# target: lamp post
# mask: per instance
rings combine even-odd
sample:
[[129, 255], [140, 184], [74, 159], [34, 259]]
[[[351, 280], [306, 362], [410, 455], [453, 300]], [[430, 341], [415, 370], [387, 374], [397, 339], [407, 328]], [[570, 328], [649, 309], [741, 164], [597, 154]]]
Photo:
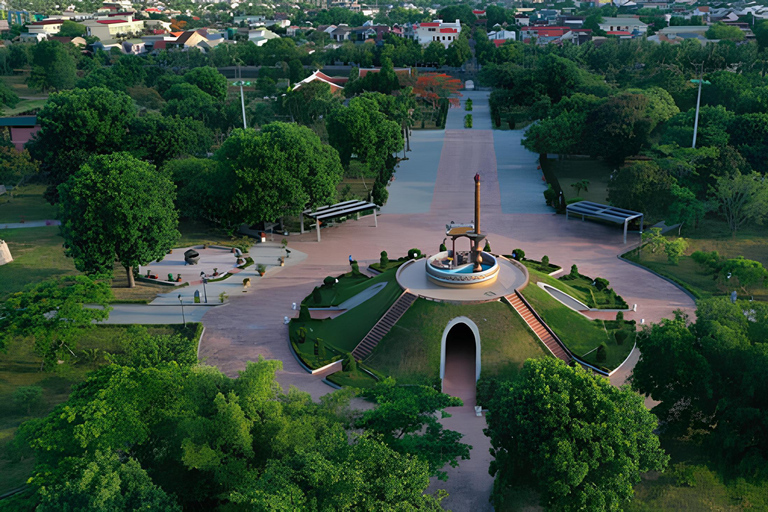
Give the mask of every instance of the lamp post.
[[240, 86], [241, 103], [243, 122], [244, 129], [247, 128], [245, 108], [244, 99], [243, 86], [250, 86], [252, 82], [248, 81], [243, 81], [242, 79], [232, 83], [233, 86]]
[[204, 290], [204, 298], [206, 305], [207, 303], [207, 292], [206, 288], [207, 278], [204, 272], [201, 271], [200, 276], [203, 284]]
[[177, 296], [181, 306], [183, 321], [183, 325], [185, 328], [186, 324], [184, 310], [182, 298], [181, 294], [180, 294]]
[[702, 79], [702, 70], [700, 70], [699, 79], [692, 79], [691, 82], [698, 84], [698, 90], [696, 107], [694, 129], [693, 135], [692, 148], [695, 149], [696, 145], [697, 134], [699, 115], [701, 94], [702, 88], [702, 84], [709, 85], [712, 83]]

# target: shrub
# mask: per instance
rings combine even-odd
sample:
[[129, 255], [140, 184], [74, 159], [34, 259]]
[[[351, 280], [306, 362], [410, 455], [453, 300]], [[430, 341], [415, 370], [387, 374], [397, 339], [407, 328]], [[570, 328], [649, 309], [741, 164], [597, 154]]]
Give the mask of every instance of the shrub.
[[522, 261], [525, 257], [525, 252], [521, 249], [514, 249], [512, 255], [514, 259], [518, 261]]
[[321, 338], [317, 338], [316, 341], [316, 354], [318, 358], [319, 361], [324, 361], [326, 358], [326, 348], [324, 340]]
[[677, 239], [670, 241], [669, 240], [665, 246], [665, 251], [667, 255], [669, 263], [676, 265], [679, 263], [679, 259], [683, 254], [688, 247], [688, 242], [683, 238], [677, 238]]
[[319, 287], [315, 287], [313, 290], [312, 295], [313, 300], [316, 304], [320, 304], [322, 301], [322, 295]]
[[416, 248], [413, 248], [409, 250], [407, 254], [409, 259], [416, 259], [420, 258], [422, 254], [420, 250]]
[[551, 184], [548, 184], [547, 188], [544, 192], [545, 201], [547, 205], [554, 208], [558, 208], [558, 195], [556, 191], [552, 188]]
[[335, 285], [337, 280], [333, 277], [331, 276], [327, 276], [323, 281], [323, 285], [329, 288], [331, 288]]
[[41, 405], [42, 401], [43, 389], [39, 386], [23, 386], [16, 389], [13, 394], [12, 399], [15, 406], [26, 411], [28, 415], [34, 407], [35, 408]]
[[717, 251], [706, 252], [698, 250], [691, 254], [691, 258], [696, 262], [702, 265], [706, 266], [710, 268], [714, 271], [718, 271], [722, 267], [722, 263], [723, 259]]
[[386, 266], [387, 266], [389, 262], [388, 255], [386, 251], [381, 251], [380, 256], [380, 262], [381, 270], [384, 270]]
[[545, 255], [541, 258], [541, 262], [543, 266], [548, 267], [549, 265], [549, 257], [546, 255]]
[[226, 292], [221, 292], [219, 295], [220, 304], [221, 303], [223, 304], [228, 297], [228, 295]]
[[472, 111], [473, 109], [473, 102], [471, 98], [470, 98], [466, 100], [465, 106], [465, 110], [468, 111]]
[[445, 244], [441, 243], [439, 247], [439, 251], [442, 252], [448, 251], [447, 250], [447, 246], [446, 248]]
[[306, 341], [307, 333], [307, 329], [303, 326], [298, 328], [296, 332], [297, 336], [297, 339], [298, 343], [302, 344]]
[[483, 251], [490, 253], [492, 250], [489, 241], [486, 241]]
[[616, 322], [620, 324], [624, 322], [624, 315], [622, 311], [618, 311], [616, 315]]
[[628, 338], [629, 334], [630, 333], [626, 330], [621, 329], [614, 332], [614, 337], [617, 344], [618, 345], [623, 345], [624, 341]]
[[569, 276], [570, 278], [574, 278], [574, 279], [579, 277], [579, 272], [578, 268], [576, 264], [572, 265]]
[[597, 349], [596, 354], [596, 360], [599, 362], [605, 362], [607, 358], [607, 352], [605, 344], [601, 344]]
[[311, 316], [307, 305], [303, 303], [300, 307], [299, 318], [297, 319], [301, 322], [307, 322], [311, 320]]
[[597, 290], [601, 291], [605, 290], [609, 287], [609, 283], [610, 284], [608, 280], [604, 278], [599, 277], [595, 279], [595, 286]]
[[196, 292], [194, 296], [193, 295], [193, 300], [196, 304], [201, 302], [200, 298], [199, 293]]
[[471, 113], [464, 116], [464, 127], [467, 128], [472, 128], [473, 126], [473, 121]]
[[260, 275], [261, 274], [265, 273], [266, 269], [266, 266], [263, 264], [258, 264], [257, 267], [257, 271]]
[[360, 270], [357, 261], [353, 261], [352, 266], [352, 274], [355, 275], [360, 275]]

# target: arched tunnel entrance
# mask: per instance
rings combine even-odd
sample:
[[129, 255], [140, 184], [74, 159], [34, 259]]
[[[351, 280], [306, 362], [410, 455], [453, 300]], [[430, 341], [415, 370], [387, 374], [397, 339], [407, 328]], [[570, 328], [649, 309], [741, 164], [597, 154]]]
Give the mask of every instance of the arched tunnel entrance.
[[461, 398], [466, 406], [474, 406], [476, 402], [476, 381], [480, 374], [480, 341], [477, 326], [470, 320], [464, 317], [460, 317], [451, 321], [444, 331], [441, 349], [441, 368], [442, 388], [443, 392]]

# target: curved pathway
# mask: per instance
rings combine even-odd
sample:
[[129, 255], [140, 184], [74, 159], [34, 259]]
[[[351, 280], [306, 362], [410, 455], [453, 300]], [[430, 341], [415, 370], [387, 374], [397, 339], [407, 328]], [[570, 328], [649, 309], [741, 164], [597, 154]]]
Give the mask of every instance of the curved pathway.
[[[514, 248], [523, 248], [528, 256], [538, 259], [544, 255], [566, 268], [575, 263], [583, 274], [604, 277], [629, 304], [638, 304], [637, 312], [626, 312], [625, 318], [650, 323], [671, 316], [675, 309], [694, 310], [694, 302], [675, 286], [639, 268], [621, 261], [616, 257], [626, 251], [621, 229], [578, 220], [568, 221], [543, 209], [543, 185], [533, 156], [519, 145], [521, 131], [492, 131], [481, 106], [487, 93], [473, 92], [462, 98], [462, 108], [450, 110], [432, 192], [424, 190], [432, 171], [412, 177], [407, 174], [419, 170], [404, 164], [398, 172], [396, 183], [412, 182], [414, 188], [392, 186], [390, 203], [374, 228], [367, 222], [349, 221], [339, 226], [324, 229], [321, 243], [316, 242], [314, 233], [288, 236], [290, 246], [308, 255], [302, 264], [278, 269], [266, 278], [258, 280], [244, 297], [232, 297], [229, 307], [208, 309], [203, 319], [206, 330], [200, 349], [201, 358], [232, 376], [244, 368], [247, 361], [262, 357], [283, 360], [283, 371], [278, 373], [278, 380], [283, 386], [294, 385], [316, 398], [331, 391], [320, 379], [305, 372], [290, 353], [283, 317], [297, 314], [291, 308], [292, 302], [300, 302], [324, 277], [349, 271], [347, 260], [350, 253], [364, 266], [377, 261], [383, 249], [393, 256], [405, 254], [408, 249], [417, 247], [429, 254], [434, 254], [443, 238], [445, 224], [451, 221], [466, 222], [473, 217], [473, 197], [472, 176], [479, 171], [482, 177], [482, 226], [495, 252], [509, 254]], [[471, 459], [448, 471], [448, 482], [435, 482], [430, 489], [446, 488], [451, 496], [442, 503], [448, 509], [477, 512], [491, 509], [488, 499], [493, 482], [487, 471], [490, 460], [488, 438], [482, 434], [486, 419], [476, 417], [469, 406], [451, 409], [452, 418], [443, 419], [445, 426], [464, 433], [466, 442], [472, 445]], [[475, 105], [475, 129], [463, 130], [464, 100], [470, 95]], [[610, 379], [616, 386], [625, 382], [639, 356], [636, 350], [625, 365]], [[399, 195], [408, 198], [407, 203], [398, 211]]]

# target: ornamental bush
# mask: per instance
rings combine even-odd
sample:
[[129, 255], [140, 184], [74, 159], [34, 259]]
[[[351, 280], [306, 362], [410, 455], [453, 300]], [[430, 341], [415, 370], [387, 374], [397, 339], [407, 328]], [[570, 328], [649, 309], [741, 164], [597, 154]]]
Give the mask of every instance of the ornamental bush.
[[380, 265], [382, 270], [384, 270], [386, 266], [387, 266], [389, 262], [388, 255], [386, 251], [381, 251], [380, 256]]
[[599, 277], [595, 279], [595, 286], [598, 291], [602, 291], [607, 289], [609, 285], [609, 281], [608, 280], [604, 278]]
[[521, 249], [514, 249], [512, 255], [514, 259], [518, 261], [522, 261], [525, 257], [525, 252]]
[[335, 278], [331, 276], [327, 276], [323, 281], [324, 286], [331, 288], [336, 284], [336, 278]]
[[599, 362], [605, 362], [607, 358], [607, 354], [606, 347], [603, 343], [597, 348], [596, 355], [596, 360]]
[[542, 265], [546, 267], [549, 266], [549, 257], [546, 255], [544, 255], [541, 259], [541, 261]]
[[409, 250], [407, 254], [409, 259], [416, 259], [420, 258], [422, 254], [420, 250], [416, 248], [413, 248]]

